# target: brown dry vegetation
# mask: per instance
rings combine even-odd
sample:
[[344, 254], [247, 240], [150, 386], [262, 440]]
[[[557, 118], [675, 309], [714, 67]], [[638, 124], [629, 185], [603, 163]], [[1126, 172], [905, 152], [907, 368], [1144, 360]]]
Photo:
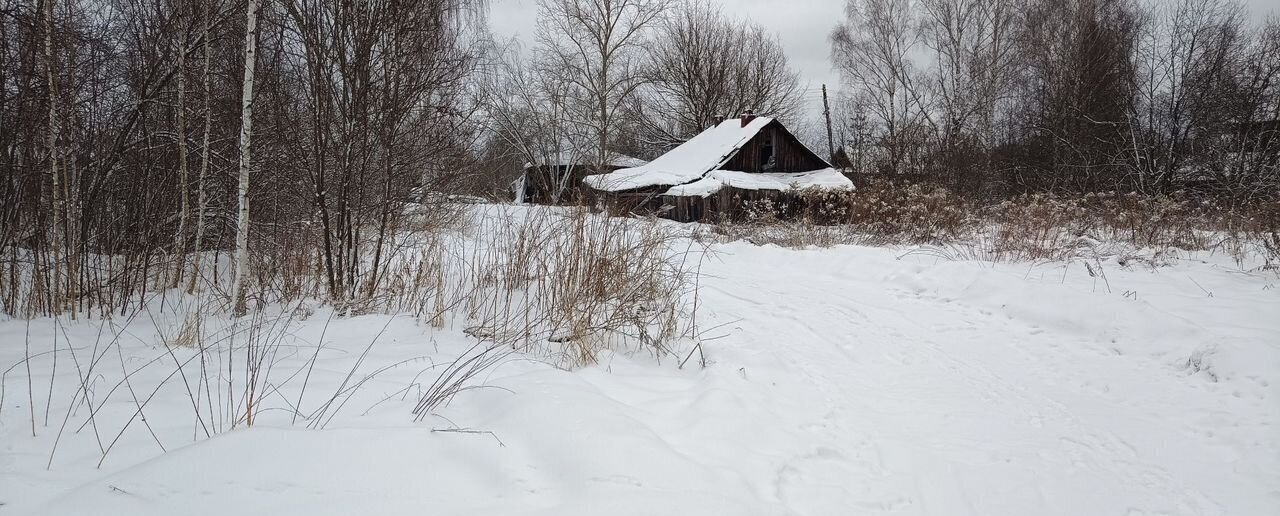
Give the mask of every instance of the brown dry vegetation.
[[[656, 357], [675, 357], [671, 344], [693, 333], [693, 289], [701, 250], [672, 227], [643, 220], [597, 216], [582, 209], [532, 209], [439, 204], [412, 210], [392, 228], [383, 245], [381, 266], [363, 265], [347, 280], [356, 294], [339, 299], [327, 296], [324, 257], [309, 245], [306, 232], [282, 232], [279, 238], [257, 244], [272, 251], [252, 256], [254, 274], [247, 300], [253, 312], [315, 300], [332, 304], [341, 315], [374, 313], [411, 314], [432, 326], [459, 329], [479, 340], [548, 359], [569, 367], [594, 362], [602, 350], [651, 351]], [[48, 306], [74, 307], [82, 297], [94, 300], [72, 316], [103, 317], [130, 312], [162, 297], [194, 297], [211, 313], [226, 311], [227, 255], [208, 252], [194, 258], [204, 262], [193, 293], [171, 288], [175, 259], [161, 254], [140, 259], [123, 256], [92, 256], [97, 274], [85, 278], [74, 292], [57, 288], [62, 282], [33, 281], [38, 263], [11, 260], [0, 278], [0, 298], [5, 312], [18, 316], [40, 316]], [[361, 253], [370, 257], [375, 251], [366, 247]]]
[[1173, 251], [1202, 251], [1226, 253], [1242, 263], [1249, 257], [1260, 257], [1268, 266], [1280, 261], [1280, 206], [1272, 201], [1233, 206], [1181, 192], [1168, 195], [1146, 195], [1108, 192], [1077, 195], [1023, 194], [994, 204], [978, 204], [943, 187], [898, 180], [872, 180], [853, 193], [810, 192], [794, 199], [750, 201], [745, 208], [746, 220], [737, 222], [724, 221], [701, 235], [796, 247], [850, 244], [966, 247], [961, 256], [997, 260], [1059, 260], [1075, 258], [1083, 245], [1096, 253], [1122, 254], [1140, 251], [1156, 255]]

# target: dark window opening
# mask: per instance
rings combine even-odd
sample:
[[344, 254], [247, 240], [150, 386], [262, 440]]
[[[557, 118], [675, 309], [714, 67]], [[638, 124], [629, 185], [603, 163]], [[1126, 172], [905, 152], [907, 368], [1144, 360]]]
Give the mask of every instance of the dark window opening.
[[774, 148], [772, 139], [767, 139], [763, 141], [759, 151], [759, 159], [758, 161], [761, 171], [771, 171], [776, 169], [776, 165], [774, 153]]

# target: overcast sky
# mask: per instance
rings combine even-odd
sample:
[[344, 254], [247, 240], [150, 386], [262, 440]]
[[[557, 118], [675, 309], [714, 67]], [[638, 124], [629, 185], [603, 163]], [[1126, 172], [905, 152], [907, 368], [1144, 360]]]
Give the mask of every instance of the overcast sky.
[[[819, 89], [824, 82], [832, 89], [838, 88], [838, 76], [830, 66], [828, 35], [843, 18], [844, 0], [711, 0], [722, 5], [726, 13], [752, 20], [778, 35], [793, 67], [801, 74], [802, 80], [808, 85], [807, 98], [812, 106], [820, 101]], [[515, 37], [526, 43], [532, 43], [537, 13], [536, 0], [491, 0], [490, 23], [495, 37], [502, 39]], [[1280, 12], [1280, 0], [1244, 0], [1253, 16], [1259, 19], [1269, 12]]]
[[[791, 64], [811, 87], [812, 96], [818, 96], [818, 88], [825, 82], [833, 88], [837, 85], [837, 77], [830, 67], [828, 34], [843, 17], [844, 0], [711, 0], [722, 5], [727, 14], [750, 19], [778, 35], [782, 42]], [[537, 12], [536, 0], [491, 0], [491, 28], [497, 38], [517, 37], [523, 42], [532, 43]]]

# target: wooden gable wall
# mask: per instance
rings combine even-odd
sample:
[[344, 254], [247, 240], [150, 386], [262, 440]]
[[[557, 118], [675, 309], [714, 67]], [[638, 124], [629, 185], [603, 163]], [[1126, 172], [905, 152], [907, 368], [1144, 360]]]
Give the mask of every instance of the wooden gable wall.
[[[826, 168], [830, 166], [802, 144], [778, 122], [774, 121], [765, 127], [754, 137], [744, 145], [736, 155], [723, 165], [719, 169], [746, 172], [803, 172]], [[775, 169], [765, 170], [765, 158], [771, 150], [775, 160]]]

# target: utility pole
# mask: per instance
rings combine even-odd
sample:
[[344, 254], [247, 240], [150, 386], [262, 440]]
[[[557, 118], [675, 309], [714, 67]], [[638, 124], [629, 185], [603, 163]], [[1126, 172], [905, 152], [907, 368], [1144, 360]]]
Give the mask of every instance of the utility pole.
[[823, 112], [825, 120], [828, 143], [828, 155], [834, 166], [835, 157], [833, 139], [829, 105], [826, 85], [822, 84], [822, 95], [824, 110]]
[[856, 156], [855, 169], [858, 173], [863, 171], [863, 167], [865, 147], [865, 139], [866, 133], [865, 129], [866, 123], [866, 118], [860, 108], [855, 115], [854, 120], [856, 126], [855, 140], [856, 149], [855, 147]]

